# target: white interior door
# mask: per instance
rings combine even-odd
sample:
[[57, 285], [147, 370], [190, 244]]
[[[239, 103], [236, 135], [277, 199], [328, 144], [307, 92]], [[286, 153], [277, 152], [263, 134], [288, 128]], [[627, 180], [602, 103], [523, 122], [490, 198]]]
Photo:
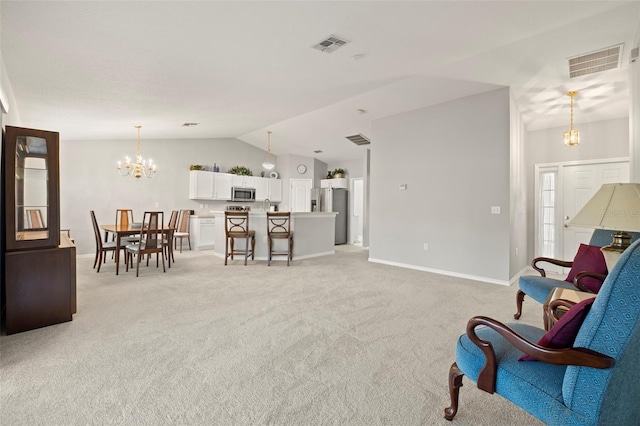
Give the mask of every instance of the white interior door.
[[290, 203], [292, 212], [311, 212], [311, 203], [310, 194], [312, 186], [312, 179], [290, 179]]
[[622, 162], [573, 165], [563, 167], [562, 175], [563, 183], [563, 214], [564, 218], [562, 231], [560, 235], [563, 235], [563, 260], [572, 260], [577, 252], [580, 243], [588, 244], [594, 229], [571, 227], [566, 225], [591, 198], [604, 183], [629, 183], [629, 161]]

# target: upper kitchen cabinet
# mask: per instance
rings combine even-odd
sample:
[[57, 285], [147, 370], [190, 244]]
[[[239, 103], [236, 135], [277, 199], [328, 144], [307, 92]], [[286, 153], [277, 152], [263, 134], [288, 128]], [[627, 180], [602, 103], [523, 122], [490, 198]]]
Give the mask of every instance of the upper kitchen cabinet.
[[256, 177], [254, 180], [256, 192], [256, 201], [264, 201], [266, 198], [271, 200], [269, 188], [269, 181], [272, 180], [268, 178]]
[[217, 200], [226, 201], [230, 200], [232, 191], [231, 190], [233, 183], [233, 175], [222, 173], [212, 173], [214, 176], [214, 197], [213, 199]]
[[5, 158], [4, 165], [5, 180], [4, 197], [6, 216], [5, 227], [6, 251], [53, 247], [57, 247], [60, 242], [59, 199], [59, 134], [55, 132], [6, 126], [4, 153]]
[[190, 178], [189, 199], [204, 200], [213, 199], [214, 195], [214, 182], [213, 177], [214, 173], [205, 171], [190, 171]]
[[232, 186], [236, 187], [255, 188], [256, 182], [256, 178], [252, 176], [251, 176], [232, 174]]
[[190, 171], [190, 177], [189, 198], [196, 200], [217, 200], [226, 201], [230, 199], [231, 195], [231, 188], [233, 185], [233, 175], [222, 173], [216, 173], [208, 171]]
[[324, 179], [320, 181], [321, 183], [321, 188], [348, 188], [348, 179], [346, 178], [335, 178], [331, 179]]

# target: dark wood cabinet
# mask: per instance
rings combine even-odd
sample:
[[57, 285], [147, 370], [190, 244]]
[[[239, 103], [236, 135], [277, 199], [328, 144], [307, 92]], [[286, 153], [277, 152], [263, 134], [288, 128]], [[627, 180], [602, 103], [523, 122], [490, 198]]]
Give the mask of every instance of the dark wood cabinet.
[[2, 204], [4, 215], [2, 234], [2, 257], [4, 261], [2, 283], [3, 321], [6, 333], [11, 334], [72, 320], [72, 316], [76, 309], [76, 253], [74, 243], [65, 235], [61, 236], [59, 213], [59, 138], [57, 132], [53, 132], [7, 126], [4, 134], [2, 161], [3, 190]]

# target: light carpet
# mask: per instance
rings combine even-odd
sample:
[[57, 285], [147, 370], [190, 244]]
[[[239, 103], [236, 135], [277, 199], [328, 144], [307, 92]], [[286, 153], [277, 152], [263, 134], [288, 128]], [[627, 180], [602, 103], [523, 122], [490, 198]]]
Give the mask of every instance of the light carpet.
[[[77, 264], [78, 311], [71, 322], [0, 338], [0, 422], [4, 425], [477, 425], [537, 425], [541, 423], [499, 396], [483, 393], [466, 377], [461, 391], [459, 412], [453, 424], [443, 419], [443, 409], [449, 405], [448, 376], [458, 336], [464, 332], [467, 320], [474, 315], [484, 315], [512, 323], [517, 288], [501, 286], [367, 262], [367, 251], [342, 245], [335, 255], [293, 261], [290, 267], [278, 259], [268, 268], [263, 260], [244, 266], [237, 259], [225, 267], [222, 260], [205, 252], [176, 253], [176, 263], [165, 273], [153, 266], [141, 266], [139, 279], [132, 271], [115, 276], [115, 265], [109, 260], [98, 275], [92, 268], [93, 259], [79, 258]], [[541, 306], [527, 298], [521, 322], [541, 325]]]

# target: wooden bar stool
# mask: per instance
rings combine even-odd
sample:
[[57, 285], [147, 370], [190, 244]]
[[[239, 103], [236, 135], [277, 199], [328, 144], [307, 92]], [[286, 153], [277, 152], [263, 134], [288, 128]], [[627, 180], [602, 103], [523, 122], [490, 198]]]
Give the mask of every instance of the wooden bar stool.
[[[230, 256], [233, 261], [234, 254], [240, 254], [245, 256], [244, 263], [247, 266], [247, 260], [250, 254], [252, 260], [254, 260], [255, 238], [255, 231], [249, 229], [249, 212], [245, 211], [225, 211], [225, 232], [226, 236], [225, 240], [225, 265], [227, 265], [227, 261]], [[234, 245], [236, 238], [246, 239], [246, 242], [244, 250], [235, 250]], [[249, 244], [251, 244], [251, 250], [249, 250]]]
[[[292, 259], [293, 249], [293, 233], [290, 229], [290, 212], [267, 212], [267, 224], [268, 258], [268, 266], [270, 266], [273, 255], [287, 255], [287, 267]], [[287, 251], [274, 251], [274, 239], [287, 239]]]

